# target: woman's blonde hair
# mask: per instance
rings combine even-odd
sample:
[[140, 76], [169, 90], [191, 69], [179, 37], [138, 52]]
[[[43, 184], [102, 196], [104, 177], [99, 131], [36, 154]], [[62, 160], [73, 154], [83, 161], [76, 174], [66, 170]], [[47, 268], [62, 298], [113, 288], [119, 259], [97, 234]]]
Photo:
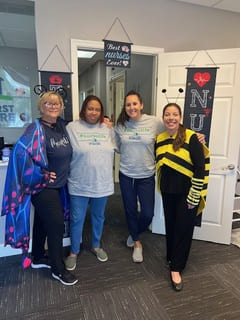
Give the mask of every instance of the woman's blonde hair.
[[40, 97], [38, 103], [38, 109], [41, 115], [42, 113], [43, 115], [43, 110], [42, 108], [47, 101], [48, 103], [48, 99], [52, 96], [53, 96], [57, 97], [61, 106], [61, 110], [63, 110], [64, 104], [62, 97], [57, 93], [53, 91], [47, 91], [40, 95]]

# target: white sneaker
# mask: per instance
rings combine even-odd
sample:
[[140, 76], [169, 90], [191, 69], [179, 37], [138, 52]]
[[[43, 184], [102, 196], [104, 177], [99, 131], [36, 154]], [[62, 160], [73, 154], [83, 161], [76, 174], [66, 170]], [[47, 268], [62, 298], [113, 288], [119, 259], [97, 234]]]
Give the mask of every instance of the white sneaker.
[[144, 262], [143, 261], [142, 247], [136, 248], [135, 246], [134, 248], [132, 258], [133, 258], [133, 262], [138, 263]]
[[126, 245], [128, 245], [126, 246], [130, 248], [134, 247], [134, 242], [131, 235], [129, 235], [127, 239]]

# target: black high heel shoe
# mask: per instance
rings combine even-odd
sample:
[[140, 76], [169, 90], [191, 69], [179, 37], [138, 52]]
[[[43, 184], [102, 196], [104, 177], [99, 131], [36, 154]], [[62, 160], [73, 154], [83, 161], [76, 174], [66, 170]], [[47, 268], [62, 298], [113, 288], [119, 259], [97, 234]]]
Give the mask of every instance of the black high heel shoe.
[[172, 286], [174, 290], [178, 292], [182, 290], [183, 288], [183, 282], [182, 279], [180, 283], [178, 283], [174, 282], [172, 278], [171, 271], [170, 272], [170, 277]]

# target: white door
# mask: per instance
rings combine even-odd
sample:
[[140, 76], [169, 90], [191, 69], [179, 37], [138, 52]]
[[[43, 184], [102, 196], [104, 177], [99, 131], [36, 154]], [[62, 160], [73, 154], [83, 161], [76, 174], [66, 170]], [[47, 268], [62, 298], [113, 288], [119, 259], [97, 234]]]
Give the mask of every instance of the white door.
[[[192, 60], [191, 67], [213, 67], [214, 63], [218, 66], [212, 120], [209, 146], [211, 154], [211, 161], [210, 178], [207, 199], [207, 204], [203, 214], [202, 224], [201, 228], [195, 226], [194, 238], [209, 241], [226, 244], [230, 244], [231, 238], [232, 214], [234, 198], [236, 175], [236, 170], [238, 163], [238, 157], [240, 138], [240, 49], [226, 49], [222, 50], [214, 50], [195, 52], [164, 53], [159, 55], [158, 84], [158, 90], [160, 93], [163, 88], [167, 88], [167, 95], [170, 102], [175, 102], [179, 87], [185, 90], [186, 76], [187, 72], [186, 68]], [[161, 201], [161, 197], [157, 193], [156, 198], [155, 214], [152, 224], [152, 231], [156, 233], [165, 233]], [[157, 112], [157, 116], [161, 117], [162, 108], [167, 102], [164, 94], [158, 94]], [[185, 93], [178, 99], [178, 103], [183, 107]]]

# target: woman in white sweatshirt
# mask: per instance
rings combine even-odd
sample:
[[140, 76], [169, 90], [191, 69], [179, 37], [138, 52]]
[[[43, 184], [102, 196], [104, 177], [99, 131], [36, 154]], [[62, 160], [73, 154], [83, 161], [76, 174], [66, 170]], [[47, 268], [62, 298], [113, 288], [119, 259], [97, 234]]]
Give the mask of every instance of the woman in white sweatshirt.
[[83, 228], [88, 205], [90, 209], [92, 224], [92, 252], [95, 254], [99, 261], [104, 262], [108, 260], [107, 254], [100, 246], [104, 223], [104, 214], [108, 196], [114, 193], [113, 173], [112, 175], [115, 145], [114, 130], [108, 127], [104, 122], [104, 111], [102, 103], [100, 99], [94, 95], [90, 95], [84, 101], [80, 113], [80, 119], [68, 124], [67, 129], [73, 150], [72, 160], [70, 166], [70, 174], [68, 180], [68, 186], [70, 197], [70, 227], [71, 253], [65, 261], [65, 265], [68, 270], [74, 270], [76, 266], [77, 256], [79, 254]]

